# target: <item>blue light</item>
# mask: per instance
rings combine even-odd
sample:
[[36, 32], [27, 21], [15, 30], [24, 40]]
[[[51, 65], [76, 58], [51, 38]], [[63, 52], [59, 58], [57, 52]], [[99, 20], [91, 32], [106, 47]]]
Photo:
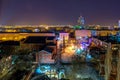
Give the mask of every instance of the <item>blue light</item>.
[[40, 74], [41, 72], [40, 68], [38, 67], [35, 71], [35, 73]]
[[76, 54], [81, 54], [82, 50], [83, 51], [81, 47], [80, 49], [78, 49], [76, 50]]
[[60, 37], [57, 37], [57, 40], [60, 40]]
[[47, 73], [45, 72], [50, 71], [50, 66], [46, 66], [48, 65], [44, 66], [41, 66], [36, 68], [35, 73], [39, 74], [42, 73]]
[[79, 49], [77, 49], [76, 52], [78, 54], [80, 54], [81, 50]]
[[92, 58], [91, 55], [87, 55], [87, 58], [91, 59]]
[[64, 70], [61, 70], [59, 73], [59, 77], [61, 78], [65, 78], [65, 74]]
[[86, 61], [90, 61], [92, 58], [90, 54], [87, 54], [86, 59]]
[[43, 67], [47, 70], [50, 70], [50, 66], [46, 66], [48, 65], [44, 66], [41, 67]]
[[59, 36], [57, 39], [60, 40]]
[[80, 53], [80, 49], [77, 49], [77, 52]]

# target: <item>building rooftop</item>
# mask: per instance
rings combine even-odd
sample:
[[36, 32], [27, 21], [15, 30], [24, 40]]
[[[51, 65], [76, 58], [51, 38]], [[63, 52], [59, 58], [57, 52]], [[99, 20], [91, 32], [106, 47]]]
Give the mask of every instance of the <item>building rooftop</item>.
[[52, 42], [50, 42], [45, 45], [49, 46], [56, 46], [56, 44]]
[[0, 41], [0, 45], [6, 46], [10, 46], [14, 45], [15, 47], [15, 45], [18, 46], [20, 45], [20, 42], [18, 41], [2, 41], [1, 43]]
[[56, 38], [53, 36], [49, 36], [51, 37], [47, 37], [47, 40], [54, 40]]
[[24, 43], [34, 43], [45, 44], [46, 42], [46, 37], [42, 36], [30, 36], [26, 38], [23, 42]]
[[96, 36], [93, 38], [96, 38], [102, 41], [113, 44], [120, 44], [120, 37], [112, 36], [114, 37], [110, 36]]

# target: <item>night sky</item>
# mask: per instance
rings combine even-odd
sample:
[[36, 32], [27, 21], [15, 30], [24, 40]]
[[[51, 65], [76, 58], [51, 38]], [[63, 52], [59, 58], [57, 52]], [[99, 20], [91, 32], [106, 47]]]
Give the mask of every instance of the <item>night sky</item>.
[[117, 23], [120, 18], [120, 0], [0, 0], [0, 23], [3, 24], [13, 25], [14, 24], [69, 24], [73, 25], [77, 24], [77, 20], [80, 15], [81, 15], [85, 18], [86, 22], [85, 23], [86, 25], [90, 24], [90, 25], [94, 24], [105, 25], [117, 25]]

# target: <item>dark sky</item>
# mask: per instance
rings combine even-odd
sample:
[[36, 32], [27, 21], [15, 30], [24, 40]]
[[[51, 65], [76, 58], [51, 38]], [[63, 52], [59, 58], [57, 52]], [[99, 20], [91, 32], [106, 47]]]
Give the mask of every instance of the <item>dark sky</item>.
[[117, 23], [120, 18], [120, 0], [0, 0], [1, 1], [0, 4], [1, 9], [0, 16], [0, 23], [5, 24], [77, 24], [77, 20], [80, 15], [84, 16], [85, 20], [86, 20], [86, 24], [92, 24], [107, 25], [111, 25], [116, 24], [117, 26]]

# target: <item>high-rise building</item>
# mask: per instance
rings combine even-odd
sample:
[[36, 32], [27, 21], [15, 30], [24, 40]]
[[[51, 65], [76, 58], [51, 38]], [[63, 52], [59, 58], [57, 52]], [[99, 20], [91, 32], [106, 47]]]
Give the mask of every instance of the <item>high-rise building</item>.
[[120, 20], [118, 20], [118, 28], [120, 28]]
[[85, 20], [84, 17], [80, 16], [78, 19], [78, 21], [77, 21], [79, 25], [84, 25], [85, 24]]

